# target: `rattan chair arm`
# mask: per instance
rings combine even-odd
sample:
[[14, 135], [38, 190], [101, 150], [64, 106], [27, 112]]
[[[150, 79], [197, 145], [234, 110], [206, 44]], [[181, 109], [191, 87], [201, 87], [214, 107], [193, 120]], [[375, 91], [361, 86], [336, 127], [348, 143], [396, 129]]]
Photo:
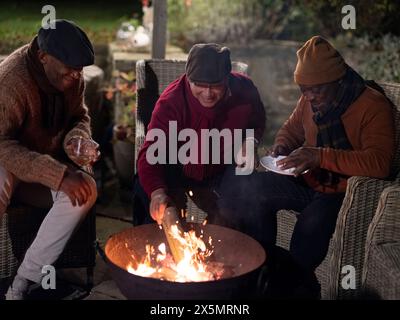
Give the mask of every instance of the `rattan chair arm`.
[[361, 283], [361, 272], [364, 261], [364, 248], [366, 240], [368, 227], [376, 210], [380, 195], [385, 188], [392, 185], [394, 181], [355, 176], [349, 179], [345, 197], [342, 206], [338, 215], [335, 232], [333, 236], [332, 243], [333, 244], [328, 273], [329, 274], [328, 297], [333, 299], [340, 298], [350, 298], [358, 291], [345, 290], [340, 287], [341, 272], [344, 265], [351, 265], [355, 267], [356, 273], [356, 284], [358, 288]]

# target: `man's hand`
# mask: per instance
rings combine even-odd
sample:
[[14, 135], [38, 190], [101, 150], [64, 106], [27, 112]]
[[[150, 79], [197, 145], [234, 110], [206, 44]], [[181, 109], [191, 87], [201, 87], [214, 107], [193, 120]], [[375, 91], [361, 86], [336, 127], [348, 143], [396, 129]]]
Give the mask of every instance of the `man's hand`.
[[293, 172], [296, 177], [308, 170], [311, 170], [320, 167], [320, 163], [321, 161], [319, 148], [313, 147], [302, 147], [295, 150], [289, 154], [286, 158], [281, 160], [276, 163], [282, 170], [290, 169], [291, 168], [296, 168]]
[[92, 195], [90, 183], [88, 179], [91, 177], [81, 171], [68, 168], [65, 173], [59, 189], [61, 191], [65, 193], [70, 199], [73, 206], [79, 205], [80, 206], [87, 202], [91, 195]]
[[267, 155], [269, 155], [275, 158], [279, 156], [285, 156], [289, 155], [290, 151], [289, 148], [283, 145], [279, 144], [275, 144], [267, 151]]
[[92, 164], [98, 160], [100, 156], [100, 151], [98, 150], [99, 146], [94, 140], [85, 138], [80, 136], [72, 136], [66, 144], [65, 151], [69, 158], [75, 163], [80, 166], [84, 166]]
[[239, 155], [236, 162], [238, 167], [242, 167], [242, 168], [246, 167], [248, 168], [251, 166], [252, 169], [257, 168], [259, 165], [259, 160], [257, 150], [258, 143], [254, 138], [252, 139], [247, 139], [243, 142], [240, 150], [239, 151]]
[[151, 196], [150, 207], [150, 214], [153, 219], [159, 224], [161, 225], [165, 210], [170, 203], [171, 203], [171, 199], [168, 196], [163, 188], [161, 188], [152, 192]]

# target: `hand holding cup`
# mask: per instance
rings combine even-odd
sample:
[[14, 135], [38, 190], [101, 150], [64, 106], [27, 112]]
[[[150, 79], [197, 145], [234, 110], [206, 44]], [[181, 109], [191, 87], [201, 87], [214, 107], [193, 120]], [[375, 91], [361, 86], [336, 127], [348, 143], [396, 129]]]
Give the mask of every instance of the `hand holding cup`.
[[75, 163], [79, 166], [86, 166], [91, 165], [99, 159], [100, 155], [100, 151], [98, 150], [99, 146], [94, 140], [82, 137], [83, 136], [74, 136], [66, 143], [66, 152], [69, 158]]

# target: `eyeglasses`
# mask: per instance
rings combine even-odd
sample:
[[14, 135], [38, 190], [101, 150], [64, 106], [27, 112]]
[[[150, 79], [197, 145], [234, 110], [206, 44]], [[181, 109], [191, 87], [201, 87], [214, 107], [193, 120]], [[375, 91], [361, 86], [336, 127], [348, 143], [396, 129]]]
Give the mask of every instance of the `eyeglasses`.
[[214, 84], [205, 83], [195, 82], [191, 82], [193, 85], [197, 87], [202, 89], [219, 90], [223, 90], [226, 86], [226, 82], [224, 81], [225, 82]]

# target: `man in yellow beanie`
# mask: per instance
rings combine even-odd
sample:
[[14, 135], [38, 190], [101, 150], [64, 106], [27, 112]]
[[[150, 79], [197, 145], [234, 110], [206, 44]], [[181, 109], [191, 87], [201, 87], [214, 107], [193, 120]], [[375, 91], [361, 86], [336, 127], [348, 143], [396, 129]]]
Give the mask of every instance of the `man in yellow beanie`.
[[357, 73], [347, 65], [342, 57], [328, 41], [319, 36], [314, 36], [297, 51], [298, 62], [294, 74], [294, 80], [299, 86], [302, 94], [294, 111], [278, 132], [270, 152], [271, 156], [288, 156], [275, 163], [283, 170], [292, 169], [295, 176], [288, 176], [270, 172], [261, 175], [263, 187], [262, 205], [267, 209], [264, 223], [266, 230], [266, 241], [273, 247], [276, 241], [277, 226], [276, 221], [276, 212], [281, 209], [291, 209], [300, 213], [291, 239], [290, 252], [291, 258], [304, 275], [311, 275], [326, 256], [329, 242], [335, 228], [337, 216], [341, 206], [346, 189], [347, 179], [351, 176], [367, 176], [377, 178], [385, 178], [389, 173], [394, 147], [394, 129], [391, 105], [380, 87], [375, 84], [373, 88]]

